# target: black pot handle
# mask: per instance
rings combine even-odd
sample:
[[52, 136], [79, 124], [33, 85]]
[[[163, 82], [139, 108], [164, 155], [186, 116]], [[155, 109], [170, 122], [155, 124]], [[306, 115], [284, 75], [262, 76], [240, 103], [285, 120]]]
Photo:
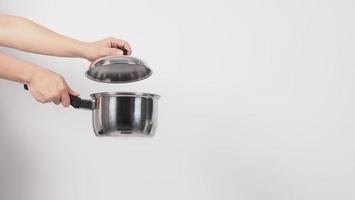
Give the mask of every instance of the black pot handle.
[[[70, 101], [71, 106], [75, 108], [80, 108], [89, 109], [91, 110], [95, 108], [95, 106], [94, 101], [90, 100], [82, 99], [81, 98], [77, 96], [69, 95]], [[27, 90], [28, 90], [28, 86], [26, 85], [24, 85], [24, 89]]]
[[85, 99], [81, 99], [81, 98], [77, 96], [69, 95], [70, 101], [71, 106], [75, 108], [82, 108], [91, 110], [95, 108], [95, 106], [94, 101]]

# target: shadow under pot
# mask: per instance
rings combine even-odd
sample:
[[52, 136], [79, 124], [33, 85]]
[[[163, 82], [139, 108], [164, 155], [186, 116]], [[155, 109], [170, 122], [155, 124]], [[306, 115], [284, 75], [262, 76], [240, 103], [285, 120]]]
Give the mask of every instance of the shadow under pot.
[[128, 137], [132, 136], [137, 137], [152, 137], [155, 133], [157, 125], [158, 111], [158, 101], [160, 96], [155, 94], [143, 93], [120, 92], [114, 93], [107, 93], [95, 93], [90, 95], [92, 99], [89, 100], [74, 96], [70, 96], [70, 103], [75, 108], [80, 108], [92, 110], [92, 118], [93, 128], [96, 136], [124, 136]]

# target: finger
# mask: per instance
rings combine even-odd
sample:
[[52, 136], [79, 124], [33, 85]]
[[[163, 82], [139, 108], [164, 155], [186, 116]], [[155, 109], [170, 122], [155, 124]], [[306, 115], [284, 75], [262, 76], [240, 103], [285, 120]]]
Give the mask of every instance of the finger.
[[132, 54], [132, 50], [128, 42], [124, 41], [123, 48], [127, 50], [127, 55], [131, 55]]
[[64, 93], [61, 98], [61, 102], [63, 106], [64, 107], [68, 107], [70, 105], [70, 101], [68, 93]]
[[55, 104], [57, 105], [60, 104], [62, 95], [60, 94], [59, 94], [53, 98], [52, 99], [51, 101]]
[[41, 98], [40, 101], [40, 102], [45, 103], [53, 102], [51, 101], [53, 100], [47, 97], [43, 97], [45, 98]]
[[101, 48], [99, 52], [98, 53], [100, 56], [101, 57], [113, 55], [123, 55], [123, 51], [119, 49], [111, 48], [110, 48], [104, 47], [106, 48]]
[[38, 102], [43, 103], [47, 103], [52, 101], [52, 98], [48, 96], [43, 95], [39, 93], [38, 96], [35, 97]]
[[131, 55], [132, 53], [132, 49], [129, 43], [127, 41], [126, 45], [128, 45], [124, 47], [128, 50], [128, 55]]
[[48, 100], [44, 97], [38, 96], [40, 97], [35, 97], [36, 100], [41, 103], [46, 103], [50, 101]]
[[126, 41], [114, 38], [112, 38], [110, 42], [111, 42], [111, 47], [115, 48], [119, 48], [121, 49], [123, 48], [127, 50], [127, 54], [130, 55], [131, 55], [132, 51], [132, 50], [128, 42]]
[[80, 96], [80, 93], [75, 91], [69, 87], [67, 88], [69, 88], [68, 91], [70, 95], [76, 96]]
[[61, 101], [61, 99], [56, 99], [52, 102], [56, 105], [59, 105]]
[[40, 93], [36, 91], [34, 91], [29, 88], [30, 90], [31, 95], [33, 96], [36, 101], [42, 103], [46, 103], [44, 96]]
[[109, 55], [123, 55], [124, 54], [122, 50], [120, 49], [114, 48], [110, 48], [110, 52]]

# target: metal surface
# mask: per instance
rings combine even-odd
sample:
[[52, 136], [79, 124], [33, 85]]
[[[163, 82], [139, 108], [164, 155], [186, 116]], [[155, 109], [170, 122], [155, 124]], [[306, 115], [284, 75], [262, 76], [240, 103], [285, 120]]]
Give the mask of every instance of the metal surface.
[[92, 112], [93, 127], [94, 131], [97, 136], [103, 136], [146, 137], [152, 137], [155, 133], [157, 125], [158, 109], [158, 101], [160, 97], [159, 95], [144, 93], [138, 93], [121, 92], [117, 93], [96, 93], [91, 95], [94, 105], [93, 114]]
[[100, 82], [109, 83], [125, 83], [137, 81], [144, 79], [148, 77], [152, 74], [152, 70], [147, 66], [145, 62], [140, 59], [134, 57], [128, 56], [107, 56], [94, 61], [90, 66], [90, 67], [86, 72], [86, 76], [92, 80]]

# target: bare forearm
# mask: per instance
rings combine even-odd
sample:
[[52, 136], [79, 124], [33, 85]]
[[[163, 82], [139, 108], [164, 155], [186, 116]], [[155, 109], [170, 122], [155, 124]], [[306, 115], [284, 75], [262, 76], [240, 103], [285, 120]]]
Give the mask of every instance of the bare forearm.
[[61, 35], [50, 30], [42, 26], [24, 18], [0, 14], [0, 45], [18, 49], [21, 50], [36, 53], [48, 55], [68, 57], [82, 57], [82, 51], [86, 43]]
[[61, 76], [52, 71], [45, 68], [42, 68], [32, 63], [21, 60], [4, 54], [0, 53], [0, 78], [2, 78], [22, 83], [27, 85], [29, 90], [34, 98], [39, 102], [44, 103], [48, 102], [52, 102], [58, 105], [60, 102], [64, 107], [68, 107], [70, 103], [69, 95], [79, 96], [80, 94], [71, 89], [65, 81], [65, 79]]
[[31, 77], [35, 71], [41, 69], [40, 67], [32, 63], [28, 62], [9, 56], [2, 53], [0, 53], [0, 78], [1, 78], [18, 82], [25, 84], [26, 84], [30, 81]]

